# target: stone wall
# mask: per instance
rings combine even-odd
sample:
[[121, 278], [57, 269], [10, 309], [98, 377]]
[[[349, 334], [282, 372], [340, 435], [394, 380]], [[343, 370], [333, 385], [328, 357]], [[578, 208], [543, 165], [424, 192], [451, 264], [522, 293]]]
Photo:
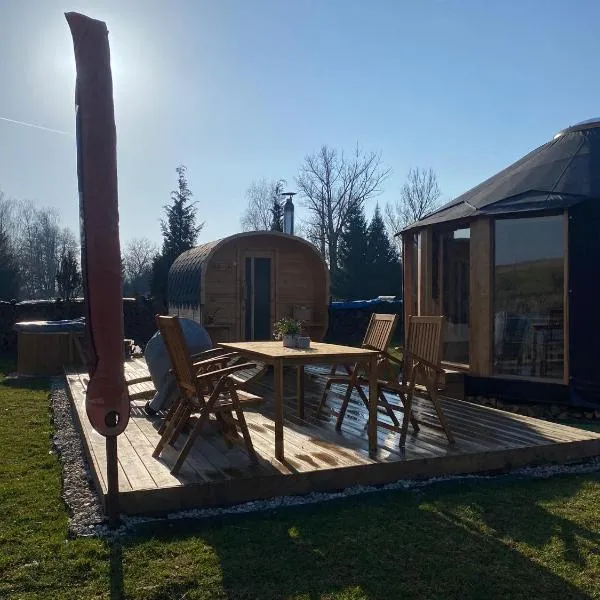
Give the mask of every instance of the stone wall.
[[[74, 319], [84, 316], [84, 303], [80, 300], [70, 302], [41, 300], [39, 301], [27, 301], [16, 303], [0, 302], [0, 352], [15, 355], [17, 346], [17, 336], [12, 327], [16, 322], [25, 321]], [[124, 327], [125, 337], [134, 340], [136, 344], [143, 348], [156, 329], [154, 317], [158, 311], [150, 300], [126, 298], [123, 302], [124, 310]]]

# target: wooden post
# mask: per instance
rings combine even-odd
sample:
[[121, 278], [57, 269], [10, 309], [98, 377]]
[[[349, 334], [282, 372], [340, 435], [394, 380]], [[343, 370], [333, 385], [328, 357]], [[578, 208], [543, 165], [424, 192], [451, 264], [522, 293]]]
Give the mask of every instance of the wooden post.
[[415, 307], [413, 301], [414, 288], [413, 290], [414, 278], [413, 270], [414, 266], [414, 246], [413, 241], [415, 233], [409, 232], [402, 235], [402, 250], [403, 282], [403, 295], [404, 317], [404, 340], [408, 329], [408, 320], [411, 315], [418, 315]]
[[119, 505], [118, 461], [117, 436], [106, 437], [107, 484], [106, 510], [108, 517], [110, 529], [116, 529], [119, 525], [120, 510]]
[[297, 413], [299, 418], [304, 419], [304, 365], [298, 365], [296, 370], [297, 382]]
[[369, 454], [372, 458], [377, 456], [377, 413], [378, 391], [378, 353], [373, 353], [369, 361], [369, 413], [368, 430]]
[[276, 360], [273, 365], [274, 369], [274, 391], [275, 413], [275, 457], [282, 462], [284, 458], [283, 420], [283, 365], [281, 360]]
[[432, 264], [433, 259], [432, 252], [432, 237], [433, 233], [431, 228], [425, 228], [419, 232], [418, 273], [418, 305], [419, 315], [424, 316], [432, 315], [432, 306], [433, 302], [432, 295]]
[[493, 298], [492, 280], [494, 264], [492, 253], [492, 221], [488, 218], [480, 218], [471, 222], [470, 231], [470, 247], [469, 316], [470, 320], [469, 335], [469, 354], [470, 372], [477, 375], [484, 376], [491, 374], [493, 326], [493, 310], [492, 306]]

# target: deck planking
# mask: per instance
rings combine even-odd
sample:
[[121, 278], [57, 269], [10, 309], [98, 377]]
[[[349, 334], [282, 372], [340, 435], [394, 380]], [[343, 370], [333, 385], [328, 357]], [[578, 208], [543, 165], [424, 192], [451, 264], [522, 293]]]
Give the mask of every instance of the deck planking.
[[[318, 419], [315, 414], [324, 380], [322, 368], [307, 369], [304, 418], [297, 417], [295, 372], [291, 369], [284, 375], [284, 422], [285, 461], [275, 459], [274, 445], [275, 433], [272, 378], [269, 374], [251, 383], [248, 390], [265, 398], [264, 402], [244, 411], [260, 464], [252, 465], [242, 445], [228, 448], [213, 423], [198, 439], [178, 475], [171, 475], [170, 470], [185, 439], [181, 437], [174, 448], [167, 446], [158, 460], [151, 456], [159, 437], [160, 417], [150, 419], [142, 408], [152, 389], [145, 362], [138, 359], [126, 363], [126, 379], [130, 382], [131, 412], [128, 426], [118, 440], [120, 510], [130, 514], [154, 514], [189, 508], [215, 507], [283, 495], [303, 494], [315, 491], [336, 491], [352, 485], [380, 485], [402, 479], [416, 479], [434, 476], [503, 471], [520, 466], [572, 462], [600, 454], [600, 434], [448, 398], [441, 400], [457, 443], [450, 445], [438, 424], [432, 404], [424, 398], [415, 399], [415, 412], [422, 425], [417, 435], [410, 428], [405, 450], [398, 449], [399, 434], [379, 426], [377, 433], [379, 450], [375, 458], [368, 456], [367, 411], [358, 396], [352, 398], [341, 432], [334, 429], [335, 417], [344, 389], [338, 385], [332, 386], [326, 409]], [[76, 419], [96, 486], [103, 499], [107, 493], [105, 438], [93, 430], [85, 412], [85, 393], [88, 375], [67, 368], [65, 374]], [[380, 421], [389, 420], [386, 414], [379, 414]]]

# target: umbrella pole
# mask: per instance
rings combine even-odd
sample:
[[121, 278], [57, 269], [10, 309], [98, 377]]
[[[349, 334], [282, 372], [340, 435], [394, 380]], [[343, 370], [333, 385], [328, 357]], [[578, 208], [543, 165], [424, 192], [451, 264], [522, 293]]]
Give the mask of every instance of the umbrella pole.
[[105, 438], [106, 442], [107, 482], [108, 487], [106, 499], [106, 509], [110, 528], [115, 530], [118, 526], [120, 513], [119, 506], [118, 460], [117, 436], [110, 436]]

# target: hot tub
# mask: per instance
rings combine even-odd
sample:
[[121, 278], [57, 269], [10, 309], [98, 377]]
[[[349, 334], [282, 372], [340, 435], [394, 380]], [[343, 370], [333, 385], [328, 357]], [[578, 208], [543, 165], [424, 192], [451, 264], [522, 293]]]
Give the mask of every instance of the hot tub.
[[56, 321], [38, 321], [18, 322], [13, 326], [18, 335], [18, 373], [24, 375], [41, 375], [45, 376], [62, 374], [65, 365], [82, 365], [82, 358], [78, 346], [82, 342], [85, 326], [85, 320], [83, 319]]

